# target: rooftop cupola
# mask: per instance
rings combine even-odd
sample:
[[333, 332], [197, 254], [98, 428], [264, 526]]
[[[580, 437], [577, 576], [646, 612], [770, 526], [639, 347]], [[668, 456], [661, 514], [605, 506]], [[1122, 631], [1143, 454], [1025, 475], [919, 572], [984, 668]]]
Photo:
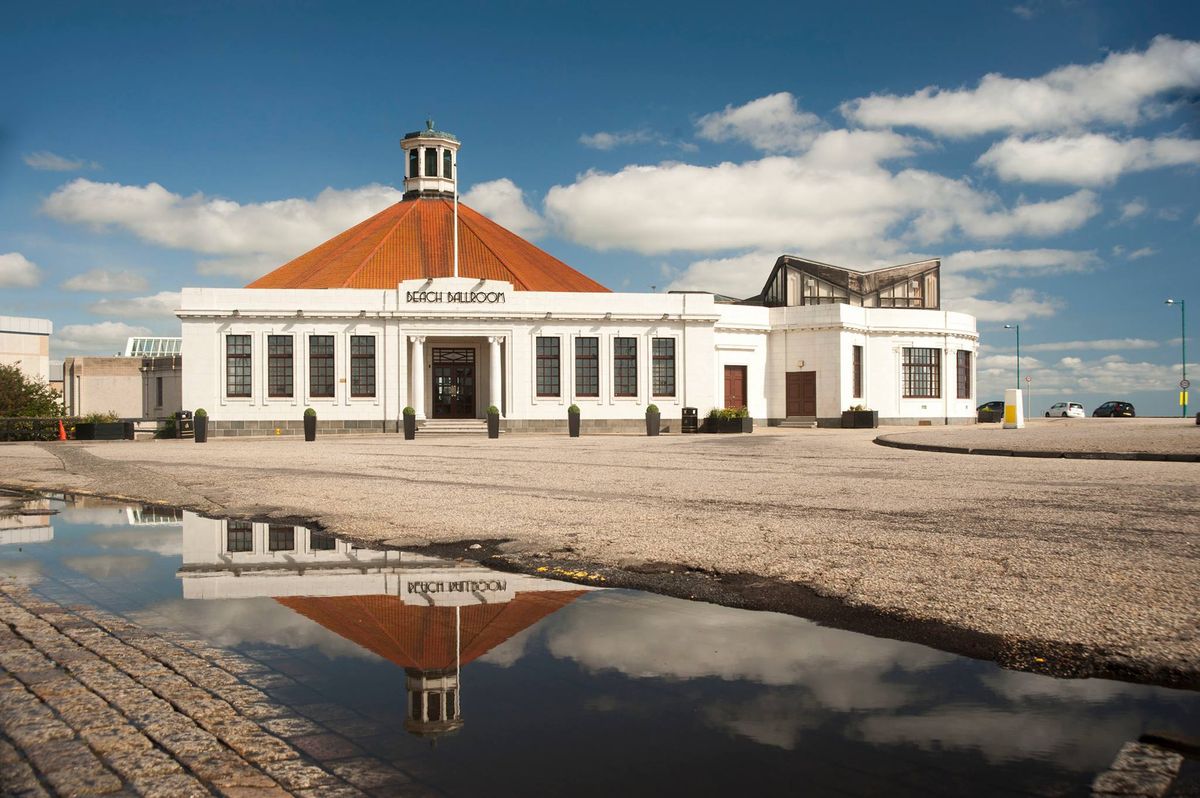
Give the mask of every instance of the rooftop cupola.
[[407, 200], [419, 197], [453, 198], [455, 194], [457, 173], [456, 162], [460, 143], [454, 135], [446, 132], [435, 130], [433, 121], [428, 119], [424, 130], [407, 133], [400, 142], [405, 154], [405, 175], [403, 199]]

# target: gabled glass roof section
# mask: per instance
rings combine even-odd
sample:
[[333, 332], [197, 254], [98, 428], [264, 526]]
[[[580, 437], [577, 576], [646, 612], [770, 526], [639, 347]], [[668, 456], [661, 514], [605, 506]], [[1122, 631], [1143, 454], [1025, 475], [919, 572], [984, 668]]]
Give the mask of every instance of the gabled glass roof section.
[[743, 301], [743, 304], [765, 305], [769, 307], [826, 304], [846, 304], [865, 307], [940, 309], [940, 262], [937, 258], [868, 271], [859, 271], [787, 255], [779, 257], [760, 295]]
[[181, 354], [182, 342], [182, 337], [130, 337], [127, 341], [124, 356], [129, 357], [152, 357], [176, 355]]

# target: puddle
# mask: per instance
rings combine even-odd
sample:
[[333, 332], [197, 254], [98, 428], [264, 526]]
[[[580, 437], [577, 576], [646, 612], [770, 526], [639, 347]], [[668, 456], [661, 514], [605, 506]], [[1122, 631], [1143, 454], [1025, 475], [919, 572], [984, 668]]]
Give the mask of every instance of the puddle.
[[744, 611], [630, 591], [585, 587], [391, 550], [366, 549], [299, 527], [219, 521], [189, 513], [85, 499], [46, 500], [27, 509], [59, 512], [0, 517], [0, 573], [22, 578], [37, 592], [60, 602], [93, 604], [158, 631], [182, 631], [265, 665], [258, 687], [312, 720], [301, 733], [331, 735], [316, 756], [334, 766], [371, 755], [394, 765], [430, 791], [453, 796], [739, 794], [873, 795], [1087, 795], [1092, 777], [1106, 769], [1122, 744], [1150, 731], [1196, 736], [1200, 727], [1200, 694], [1104, 680], [1064, 680], [1018, 672], [913, 644], [831, 629], [788, 615]]

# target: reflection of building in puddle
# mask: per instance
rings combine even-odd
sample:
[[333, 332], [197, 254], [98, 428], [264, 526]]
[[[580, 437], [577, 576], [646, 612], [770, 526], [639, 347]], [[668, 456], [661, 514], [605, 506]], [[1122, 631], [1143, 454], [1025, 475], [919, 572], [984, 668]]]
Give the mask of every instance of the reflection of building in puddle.
[[326, 534], [291, 525], [213, 520], [184, 512], [183, 563], [179, 573], [185, 599], [223, 599], [268, 596], [302, 616], [405, 669], [408, 696], [405, 729], [414, 734], [433, 737], [461, 728], [460, 669], [568, 604], [590, 588], [515, 574], [502, 574], [476, 565], [458, 563], [406, 552], [362, 549]]
[[177, 508], [146, 505], [147, 506], [129, 506], [125, 508], [129, 526], [152, 526], [178, 524], [182, 521], [183, 511]]
[[50, 499], [33, 499], [21, 503], [21, 506], [10, 514], [0, 515], [0, 545], [15, 545], [53, 541], [53, 528], [51, 522]]

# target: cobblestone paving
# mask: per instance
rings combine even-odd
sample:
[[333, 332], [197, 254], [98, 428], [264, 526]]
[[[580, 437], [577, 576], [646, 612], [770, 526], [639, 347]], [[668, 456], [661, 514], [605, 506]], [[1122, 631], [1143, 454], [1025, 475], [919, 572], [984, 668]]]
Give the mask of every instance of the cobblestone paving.
[[278, 685], [288, 678], [259, 662], [177, 634], [155, 634], [136, 624], [99, 610], [62, 604], [42, 598], [16, 582], [0, 579], [0, 796], [86, 795], [365, 796], [433, 794], [402, 772], [365, 752], [335, 729], [363, 721], [333, 705], [288, 708], [259, 688]]

